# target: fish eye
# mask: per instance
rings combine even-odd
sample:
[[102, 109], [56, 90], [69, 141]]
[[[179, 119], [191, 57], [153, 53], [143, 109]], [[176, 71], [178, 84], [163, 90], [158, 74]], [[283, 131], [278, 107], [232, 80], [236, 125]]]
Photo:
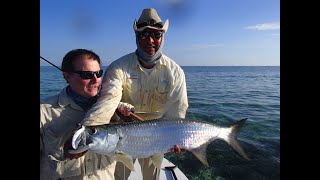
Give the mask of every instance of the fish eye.
[[97, 129], [96, 128], [92, 128], [91, 131], [92, 134], [96, 134], [97, 133]]

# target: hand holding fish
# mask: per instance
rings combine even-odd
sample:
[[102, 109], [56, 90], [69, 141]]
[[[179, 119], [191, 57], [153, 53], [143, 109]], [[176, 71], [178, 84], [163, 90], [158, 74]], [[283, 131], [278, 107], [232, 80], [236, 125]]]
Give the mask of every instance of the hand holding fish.
[[88, 150], [78, 153], [74, 154], [69, 153], [69, 150], [74, 150], [74, 148], [73, 148], [71, 143], [72, 141], [72, 137], [70, 138], [65, 142], [64, 147], [64, 157], [70, 159], [70, 160], [72, 159], [76, 159], [84, 155]]
[[166, 155], [171, 152], [173, 154], [182, 154], [186, 152], [186, 149], [180, 148], [179, 145], [176, 144], [176, 146], [175, 144], [173, 148], [170, 148], [170, 151], [166, 153], [163, 154]]
[[170, 149], [171, 153], [175, 154], [178, 153], [176, 154], [181, 154], [182, 152], [182, 154], [186, 152], [186, 149], [180, 148], [179, 145], [175, 144], [177, 145], [174, 145], [174, 147]]

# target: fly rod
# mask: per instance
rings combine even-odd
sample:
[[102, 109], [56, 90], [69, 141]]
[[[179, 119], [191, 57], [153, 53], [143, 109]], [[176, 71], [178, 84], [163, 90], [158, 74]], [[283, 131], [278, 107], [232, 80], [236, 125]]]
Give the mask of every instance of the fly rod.
[[62, 71], [62, 69], [52, 63], [41, 56], [39, 57], [44, 60], [50, 64], [57, 68], [61, 71]]

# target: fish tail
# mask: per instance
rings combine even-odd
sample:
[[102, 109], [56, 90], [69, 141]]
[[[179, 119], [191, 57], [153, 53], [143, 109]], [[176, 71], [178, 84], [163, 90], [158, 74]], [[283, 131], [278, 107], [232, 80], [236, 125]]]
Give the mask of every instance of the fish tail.
[[231, 125], [228, 129], [231, 131], [229, 135], [222, 139], [226, 140], [227, 143], [232, 146], [235, 151], [237, 152], [243, 157], [248, 160], [250, 159], [248, 157], [240, 145], [237, 139], [237, 136], [240, 129], [244, 124], [245, 122], [248, 118], [245, 118], [238, 121]]

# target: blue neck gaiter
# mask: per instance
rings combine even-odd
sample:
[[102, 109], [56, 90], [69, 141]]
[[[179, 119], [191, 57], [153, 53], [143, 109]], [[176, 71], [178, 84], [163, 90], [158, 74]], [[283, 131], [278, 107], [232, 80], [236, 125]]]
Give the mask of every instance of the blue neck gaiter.
[[96, 96], [89, 98], [84, 97], [79, 95], [74, 91], [73, 91], [70, 86], [71, 85], [67, 86], [66, 91], [68, 96], [78, 105], [85, 111], [86, 111], [97, 101], [97, 97], [99, 96]]

